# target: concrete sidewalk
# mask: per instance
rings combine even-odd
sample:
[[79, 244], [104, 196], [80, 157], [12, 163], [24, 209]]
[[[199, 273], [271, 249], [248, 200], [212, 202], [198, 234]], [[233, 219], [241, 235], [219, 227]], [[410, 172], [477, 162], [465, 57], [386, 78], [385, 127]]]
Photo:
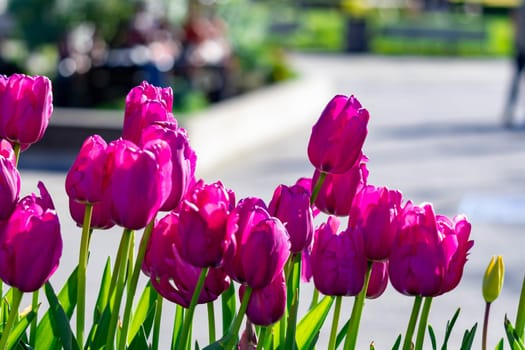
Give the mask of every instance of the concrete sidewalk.
[[[293, 55], [294, 64], [313, 78], [319, 77], [332, 82], [314, 93], [330, 96], [336, 93], [355, 94], [371, 115], [368, 138], [365, 145], [365, 152], [369, 158], [370, 183], [400, 189], [406, 198], [418, 203], [430, 200], [438, 213], [449, 215], [465, 212], [473, 223], [472, 239], [476, 241], [465, 270], [463, 281], [456, 290], [435, 300], [430, 318], [440, 343], [446, 323], [459, 305], [462, 310], [449, 347], [456, 348], [463, 331], [482, 319], [484, 305], [481, 295], [481, 278], [491, 255], [504, 254], [507, 271], [502, 297], [494, 303], [489, 336], [491, 349], [504, 334], [502, 322], [506, 312], [513, 321], [525, 265], [522, 250], [525, 245], [523, 232], [525, 201], [525, 131], [521, 128], [509, 131], [502, 128], [500, 117], [511, 72], [510, 62], [502, 60], [391, 58], [364, 56], [349, 56]], [[210, 181], [220, 180], [235, 191], [238, 199], [248, 196], [259, 196], [269, 202], [274, 188], [281, 183], [290, 184], [301, 176], [311, 176], [313, 170], [306, 157], [306, 148], [311, 127], [322, 110], [305, 112], [303, 123], [272, 141], [254, 148], [240, 149], [236, 156], [213, 167], [198, 168], [199, 175]], [[384, 296], [365, 305], [358, 349], [366, 349], [373, 339], [377, 349], [390, 349], [397, 335], [405, 331], [412, 299], [398, 295], [390, 286]], [[23, 173], [23, 193], [35, 190], [37, 179], [43, 179], [53, 195], [62, 222], [65, 245], [62, 266], [53, 279], [59, 285], [76, 263], [80, 232], [69, 218], [63, 181], [65, 173], [26, 169]], [[96, 290], [100, 271], [108, 255], [114, 255], [120, 234], [118, 229], [94, 234], [88, 284]], [[165, 313], [167, 318], [163, 338], [167, 345], [172, 320], [169, 306]], [[309, 302], [311, 289], [306, 285], [302, 291], [302, 311]], [[324, 326], [318, 348], [323, 349], [326, 345], [329, 329]], [[349, 317], [352, 298], [347, 298], [342, 318]], [[197, 322], [205, 322], [205, 308], [199, 309]], [[474, 348], [479, 347], [481, 331], [480, 323]], [[288, 121], [285, 114], [275, 123], [283, 124]], [[206, 339], [205, 331], [196, 335], [202, 340]], [[89, 295], [88, 305], [94, 301], [95, 295]]]

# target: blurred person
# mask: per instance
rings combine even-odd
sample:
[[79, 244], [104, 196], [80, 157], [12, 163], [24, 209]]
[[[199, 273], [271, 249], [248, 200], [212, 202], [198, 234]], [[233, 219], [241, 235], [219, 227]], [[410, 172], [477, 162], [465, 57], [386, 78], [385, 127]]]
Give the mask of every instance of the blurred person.
[[514, 34], [514, 74], [511, 81], [510, 89], [503, 116], [503, 122], [505, 127], [510, 128], [513, 126], [514, 122], [515, 107], [518, 96], [518, 94], [522, 73], [525, 66], [525, 0], [521, 0], [519, 6], [515, 9], [513, 14]]

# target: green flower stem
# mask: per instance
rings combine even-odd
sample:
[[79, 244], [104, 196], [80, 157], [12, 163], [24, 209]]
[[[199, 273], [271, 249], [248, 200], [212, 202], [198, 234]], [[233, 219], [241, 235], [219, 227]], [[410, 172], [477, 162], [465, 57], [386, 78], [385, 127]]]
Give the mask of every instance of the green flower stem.
[[482, 350], [487, 350], [487, 342], [488, 328], [490, 309], [491, 303], [487, 302], [486, 303], [484, 317], [483, 329], [482, 334]]
[[300, 282], [301, 260], [301, 254], [300, 253], [293, 255], [291, 261], [291, 272], [287, 279], [289, 279], [288, 284], [291, 288], [292, 296], [292, 301], [289, 309], [287, 323], [285, 348], [291, 350], [296, 348], [296, 344], [295, 337], [296, 333], [297, 317], [299, 302]]
[[133, 235], [133, 230], [125, 229], [121, 241], [117, 258], [118, 265], [115, 265], [114, 274], [118, 275], [114, 289], [114, 293], [110, 299], [109, 303], [111, 304], [111, 317], [106, 340], [106, 349], [109, 350], [114, 348], [114, 342], [120, 307], [124, 290], [125, 284], [126, 269], [128, 252], [130, 247], [130, 242]]
[[86, 272], [88, 259], [90, 232], [91, 221], [93, 206], [91, 203], [86, 203], [85, 208], [79, 256], [78, 270], [77, 295], [76, 329], [77, 331], [76, 335], [78, 343], [83, 348], [84, 340], [85, 314], [86, 283]]
[[428, 320], [429, 315], [433, 297], [425, 297], [424, 300], [423, 307], [419, 322], [418, 330], [416, 338], [416, 341], [415, 350], [423, 350], [424, 338], [426, 331]]
[[372, 262], [368, 262], [367, 271], [366, 269], [364, 284], [362, 289], [359, 294], [355, 297], [346, 337], [344, 346], [344, 350], [355, 350], [356, 346], [360, 323], [365, 300], [369, 282], [372, 266]]
[[518, 336], [523, 342], [524, 338], [525, 318], [525, 276], [522, 283], [522, 285], [521, 292], [517, 311], [515, 325], [515, 329]]
[[266, 345], [268, 338], [271, 338], [271, 327], [262, 327], [261, 330], [258, 341], [257, 345], [256, 350], [261, 350], [264, 348], [266, 348]]
[[31, 307], [34, 312], [35, 312], [35, 316], [31, 322], [30, 329], [29, 342], [31, 346], [34, 346], [36, 342], [36, 338], [37, 324], [38, 320], [37, 318], [39, 303], [39, 290], [37, 290], [32, 293], [32, 302]]
[[15, 156], [15, 167], [18, 167], [19, 158], [20, 158], [21, 147], [20, 143], [14, 143], [13, 146], [13, 148]]
[[119, 350], [124, 350], [126, 347], [128, 330], [131, 317], [131, 313], [139, 276], [149, 240], [154, 226], [154, 219], [146, 226], [140, 244], [139, 249], [131, 277], [129, 281], [125, 307], [124, 311], [122, 328], [120, 332], [120, 337], [118, 346]]
[[215, 342], [216, 340], [215, 314], [213, 302], [207, 302], [208, 320], [209, 341], [210, 344]]
[[182, 329], [180, 347], [182, 349], [189, 349], [191, 344], [190, 340], [188, 337], [193, 319], [194, 312], [203, 286], [209, 269], [208, 267], [202, 269], [198, 280], [188, 309], [185, 314], [183, 327]]
[[184, 316], [184, 308], [181, 306], [177, 304], [176, 307], [172, 337], [171, 348], [171, 350], [176, 350], [177, 348], [177, 344], [180, 343], [179, 339], [181, 331], [181, 327], [183, 322]]
[[286, 336], [286, 318], [287, 320], [286, 314], [286, 310], [285, 313], [279, 322], [279, 344], [285, 344]]
[[228, 333], [226, 337], [226, 343], [225, 350], [233, 350], [237, 342], [237, 337], [245, 314], [247, 309], [248, 305], [252, 292], [252, 287], [246, 286], [239, 310], [234, 320], [231, 328]]
[[318, 304], [319, 296], [319, 292], [314, 286], [314, 289], [312, 295], [312, 299], [309, 308], [310, 310]]
[[405, 336], [402, 349], [405, 350], [409, 350], [411, 349], [413, 333], [416, 325], [422, 301], [422, 297], [420, 296], [415, 296], [415, 297], [411, 314], [405, 335]]
[[314, 187], [311, 195], [310, 202], [311, 205], [314, 204], [315, 200], [317, 197], [323, 183], [324, 182], [327, 175], [328, 174], [324, 172], [320, 172], [320, 175]]
[[333, 319], [332, 324], [329, 341], [328, 350], [335, 350], [336, 348], [336, 342], [338, 330], [338, 326], [340, 315], [342, 300], [342, 296], [337, 296], [336, 298], [336, 302], [335, 309], [333, 315]]
[[3, 330], [2, 335], [0, 339], [0, 350], [5, 350], [10, 333], [11, 330], [17, 317], [19, 312], [18, 312], [21, 301], [23, 294], [24, 293], [17, 288], [13, 287], [13, 297], [9, 315], [7, 322]]
[[156, 297], [156, 310], [154, 322], [152, 341], [152, 345], [151, 350], [158, 350], [159, 347], [160, 329], [162, 318], [162, 308], [163, 300], [162, 296], [155, 291]]
[[[121, 262], [123, 259], [128, 257], [129, 244], [129, 240], [131, 235], [131, 230], [124, 229], [119, 245], [118, 249], [115, 263], [112, 274], [109, 290], [112, 294], [115, 289], [120, 272], [123, 266], [127, 266]], [[111, 294], [110, 297], [111, 299]]]

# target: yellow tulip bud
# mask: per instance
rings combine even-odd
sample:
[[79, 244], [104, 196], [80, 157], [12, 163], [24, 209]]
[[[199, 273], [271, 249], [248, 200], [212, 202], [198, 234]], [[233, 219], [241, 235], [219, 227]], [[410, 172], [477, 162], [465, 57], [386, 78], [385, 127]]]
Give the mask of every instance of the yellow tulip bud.
[[493, 302], [499, 295], [501, 291], [503, 285], [504, 277], [504, 264], [502, 256], [493, 256], [487, 267], [483, 280], [483, 284], [482, 288], [483, 296], [486, 302], [489, 303]]

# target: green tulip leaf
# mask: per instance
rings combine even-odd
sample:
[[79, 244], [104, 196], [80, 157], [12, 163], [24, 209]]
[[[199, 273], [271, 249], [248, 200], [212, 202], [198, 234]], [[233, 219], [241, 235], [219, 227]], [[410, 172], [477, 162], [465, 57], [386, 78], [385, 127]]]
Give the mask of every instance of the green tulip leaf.
[[431, 342], [432, 348], [433, 350], [437, 350], [437, 343], [435, 333], [431, 325], [428, 325], [428, 329], [429, 335]]
[[460, 308], [458, 308], [451, 319], [452, 320], [447, 321], [444, 339], [443, 344], [441, 349], [443, 350], [447, 350], [447, 348], [448, 342], [454, 326], [456, 322], [460, 312]]
[[512, 324], [508, 318], [507, 319], [507, 315], [505, 315], [505, 317], [504, 324], [508, 342], [512, 350], [525, 350], [525, 346], [517, 334]]
[[155, 313], [156, 302], [157, 298], [157, 294], [153, 287], [152, 287], [151, 283], [148, 283], [145, 288], [138, 303], [131, 322], [128, 334], [128, 341], [130, 344], [137, 333], [141, 330], [145, 333], [146, 339], [151, 331], [152, 326]]
[[504, 350], [504, 340], [502, 337], [498, 343], [495, 348], [495, 350]]
[[60, 341], [64, 350], [79, 350], [79, 347], [69, 323], [69, 318], [59, 301], [50, 283], [48, 281], [45, 285], [45, 293], [50, 306], [49, 307], [51, 322], [53, 333]]
[[13, 328], [10, 333], [7, 342], [7, 348], [12, 349], [15, 345], [15, 344], [19, 342], [24, 335], [26, 330], [36, 316], [37, 315], [36, 310], [31, 310], [23, 316], [19, 320]]
[[105, 346], [111, 317], [111, 313], [109, 305], [104, 309], [101, 315], [97, 322], [94, 322], [89, 334], [87, 342], [87, 349], [103, 349]]
[[477, 323], [475, 323], [473, 327], [469, 330], [465, 330], [465, 332], [462, 341], [461, 350], [471, 350], [477, 328]]
[[297, 326], [296, 333], [296, 342], [298, 350], [308, 349], [313, 342], [315, 341], [316, 335], [320, 330], [326, 318], [333, 303], [334, 298], [330, 296], [325, 296], [321, 301], [306, 314]]
[[[37, 327], [36, 334], [36, 341], [35, 348], [46, 350], [56, 349], [60, 349], [58, 336], [55, 336], [52, 320], [51, 309], [49, 309], [43, 316]], [[69, 319], [70, 319], [76, 306], [77, 298], [77, 268], [71, 274], [62, 288], [58, 295], [58, 301]]]
[[347, 333], [348, 328], [350, 319], [349, 321], [348, 319], [338, 333], [336, 339], [336, 349], [344, 339]]
[[150, 348], [148, 343], [147, 340], [147, 336], [145, 331], [143, 327], [140, 327], [129, 346], [127, 349], [130, 350], [145, 350]]
[[222, 327], [224, 335], [230, 327], [232, 323], [235, 316], [236, 310], [236, 301], [235, 288], [232, 282], [229, 287], [221, 296], [222, 310]]
[[392, 350], [398, 350], [400, 347], [402, 339], [402, 335], [400, 334], [399, 334], [392, 348]]
[[110, 258], [108, 257], [103, 271], [102, 278], [100, 285], [100, 288], [95, 305], [93, 319], [93, 323], [97, 322], [100, 318], [107, 304], [110, 292], [109, 287], [110, 289], [111, 277], [111, 271]]

